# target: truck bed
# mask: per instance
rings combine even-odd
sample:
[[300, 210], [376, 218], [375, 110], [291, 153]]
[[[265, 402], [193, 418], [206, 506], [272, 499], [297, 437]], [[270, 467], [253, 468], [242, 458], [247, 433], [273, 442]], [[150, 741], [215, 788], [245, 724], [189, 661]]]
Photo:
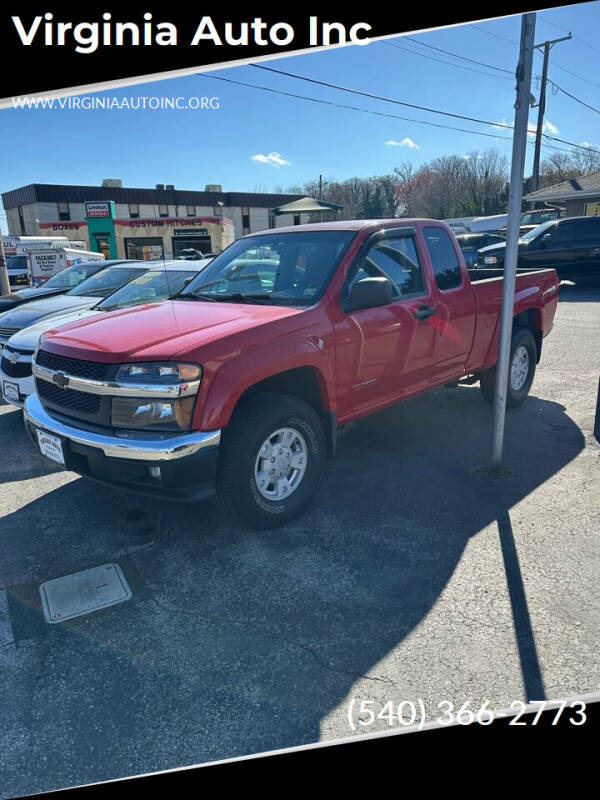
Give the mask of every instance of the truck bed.
[[[476, 302], [476, 327], [473, 339], [473, 347], [469, 357], [469, 364], [476, 365], [492, 366], [497, 359], [498, 332], [503, 286], [504, 271], [500, 269], [470, 269], [469, 273]], [[535, 316], [535, 327], [541, 331], [542, 339], [551, 329], [558, 299], [558, 286], [555, 269], [517, 269], [514, 307], [516, 316], [521, 313]]]

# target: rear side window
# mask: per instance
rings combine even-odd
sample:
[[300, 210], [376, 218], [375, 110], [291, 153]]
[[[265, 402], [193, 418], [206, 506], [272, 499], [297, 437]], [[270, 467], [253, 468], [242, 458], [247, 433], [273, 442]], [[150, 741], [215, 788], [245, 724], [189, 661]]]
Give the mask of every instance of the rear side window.
[[439, 227], [424, 227], [423, 232], [430, 257], [437, 285], [440, 290], [447, 290], [455, 288], [461, 285], [462, 281], [459, 262], [451, 240], [446, 231]]

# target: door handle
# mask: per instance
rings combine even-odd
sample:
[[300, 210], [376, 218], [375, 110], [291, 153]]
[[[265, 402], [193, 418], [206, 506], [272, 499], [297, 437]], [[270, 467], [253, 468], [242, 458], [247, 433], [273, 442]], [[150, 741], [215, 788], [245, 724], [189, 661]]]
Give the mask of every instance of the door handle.
[[416, 319], [421, 320], [425, 320], [435, 314], [436, 309], [432, 306], [420, 305], [413, 311], [413, 315]]

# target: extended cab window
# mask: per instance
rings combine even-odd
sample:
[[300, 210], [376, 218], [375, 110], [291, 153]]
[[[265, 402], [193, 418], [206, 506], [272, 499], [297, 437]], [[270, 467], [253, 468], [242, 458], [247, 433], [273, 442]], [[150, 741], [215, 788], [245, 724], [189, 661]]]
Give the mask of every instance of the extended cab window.
[[440, 290], [447, 290], [455, 288], [461, 285], [462, 279], [459, 262], [451, 240], [446, 231], [440, 227], [424, 227], [423, 232], [430, 257], [437, 285]]
[[354, 266], [349, 276], [348, 289], [355, 282], [366, 277], [386, 277], [391, 283], [394, 296], [398, 298], [418, 293], [424, 291], [424, 282], [422, 268], [420, 264], [414, 239], [411, 235], [399, 238], [384, 238], [372, 244], [369, 248]]

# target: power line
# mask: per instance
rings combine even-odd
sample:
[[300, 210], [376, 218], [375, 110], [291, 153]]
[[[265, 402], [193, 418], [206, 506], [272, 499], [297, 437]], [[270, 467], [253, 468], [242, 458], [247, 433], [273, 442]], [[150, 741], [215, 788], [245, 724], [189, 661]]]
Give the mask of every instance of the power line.
[[502, 40], [511, 44], [512, 45], [520, 45], [516, 40], [510, 39], [499, 34], [490, 31], [486, 29], [479, 25], [473, 24], [469, 27], [475, 28], [495, 38]]
[[595, 112], [596, 113], [600, 114], [600, 109], [594, 107], [569, 92], [561, 87], [552, 80], [548, 78], [547, 81], [559, 91], [583, 106]]
[[361, 112], [387, 118], [400, 120], [428, 126], [483, 136], [488, 138], [501, 139], [512, 141], [512, 137], [503, 136], [496, 134], [466, 129], [434, 122], [401, 116], [375, 110], [367, 109], [317, 98], [259, 85], [214, 75], [210, 73], [197, 73], [197, 77], [206, 77], [246, 87], [257, 89], [284, 96], [317, 103], [343, 109]]
[[[571, 31], [565, 28], [546, 19], [540, 15], [540, 20], [545, 24], [555, 28], [556, 29], [569, 33], [571, 33]], [[573, 38], [577, 39], [579, 41], [590, 49], [599, 54], [600, 54], [600, 50], [595, 47], [588, 42], [582, 37], [577, 34], [573, 34]]]
[[[506, 123], [491, 121], [456, 113], [410, 103], [396, 99], [374, 94], [366, 91], [342, 86], [313, 78], [257, 64], [250, 64], [254, 68], [282, 75], [311, 83], [370, 98], [436, 114], [506, 129], [512, 130], [513, 126]], [[548, 134], [542, 134], [545, 138], [600, 155], [600, 150], [576, 143]]]
[[482, 124], [491, 125], [502, 128], [512, 129], [512, 126], [506, 123], [494, 122], [456, 113], [441, 110], [402, 101], [396, 99], [374, 94], [363, 90], [355, 89], [338, 85], [306, 76], [303, 76], [288, 72], [256, 64], [251, 64], [252, 67], [301, 80], [311, 83], [374, 99], [408, 107], [432, 113]]
[[[600, 84], [569, 69], [553, 60], [553, 66], [580, 80], [585, 82], [598, 88], [600, 88]], [[479, 25], [470, 25], [470, 27], [474, 28], [488, 35], [506, 42], [510, 44], [518, 46], [519, 42], [491, 31]], [[560, 26], [553, 26], [568, 32], [567, 29]], [[536, 52], [536, 55], [542, 55]]]
[[[366, 109], [319, 98], [303, 95], [269, 87], [223, 77], [208, 73], [197, 73], [195, 77], [209, 78], [241, 86], [260, 90], [295, 99], [299, 99], [324, 105], [373, 115], [381, 117], [409, 122], [422, 125], [491, 138], [512, 141], [512, 137], [504, 136], [493, 133], [489, 133], [447, 125], [426, 120], [421, 120], [370, 109]], [[558, 150], [562, 152], [572, 152], [563, 148], [552, 146], [552, 150]]]
[[436, 47], [409, 36], [405, 36], [406, 39], [420, 45], [452, 56], [459, 59], [486, 67], [501, 72], [506, 73], [513, 77], [514, 75], [513, 71], [485, 63], [477, 60], [471, 59], [444, 49]]
[[482, 70], [462, 64], [457, 64], [450, 61], [438, 58], [424, 53], [418, 52], [410, 48], [403, 47], [400, 45], [385, 41], [381, 41], [380, 43], [413, 55], [417, 55], [423, 58], [439, 63], [451, 66], [460, 69], [469, 71], [504, 80], [512, 80], [508, 76], [500, 75]]

